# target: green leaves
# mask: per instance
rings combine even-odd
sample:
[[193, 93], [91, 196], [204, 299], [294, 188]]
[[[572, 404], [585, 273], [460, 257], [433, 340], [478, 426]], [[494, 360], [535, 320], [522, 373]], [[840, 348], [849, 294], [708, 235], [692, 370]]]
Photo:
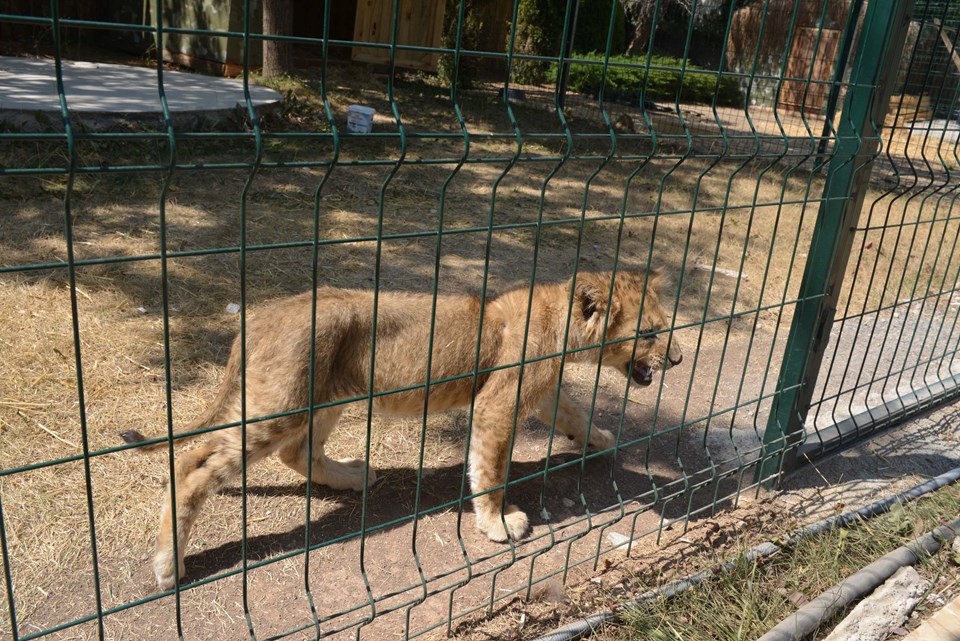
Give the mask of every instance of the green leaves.
[[603, 77], [603, 65], [594, 63], [604, 61], [602, 54], [590, 53], [578, 57], [591, 62], [571, 63], [568, 84], [571, 91], [597, 97], [603, 85], [605, 99], [639, 105], [641, 100], [676, 101], [678, 94], [681, 102], [713, 103], [715, 93], [718, 105], [741, 105], [743, 98], [737, 78], [719, 75], [714, 71], [709, 71], [688, 63], [684, 68], [682, 59], [660, 55], [652, 56], [648, 70], [645, 58], [622, 56], [611, 56], [606, 71], [605, 83]]

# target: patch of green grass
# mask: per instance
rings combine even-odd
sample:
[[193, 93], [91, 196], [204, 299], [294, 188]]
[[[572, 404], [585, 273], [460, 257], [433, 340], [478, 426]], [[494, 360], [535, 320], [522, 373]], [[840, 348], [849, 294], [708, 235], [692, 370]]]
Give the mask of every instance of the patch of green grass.
[[[616, 64], [608, 66], [604, 84], [602, 64], [572, 63], [569, 72], [568, 87], [574, 92], [597, 97], [602, 86], [606, 87], [603, 93], [607, 99], [622, 102], [635, 103], [639, 101], [641, 88], [645, 87], [644, 98], [648, 100], [675, 101], [679, 92], [680, 102], [712, 103], [715, 95], [718, 105], [740, 106], [743, 99], [738, 80], [732, 77], [722, 76], [718, 79], [717, 73], [688, 63], [684, 67], [683, 60], [674, 57], [658, 55], [652, 57], [648, 71], [645, 57], [611, 56], [609, 61]], [[604, 56], [597, 53], [578, 55], [582, 59], [593, 61], [604, 61]], [[552, 77], [556, 72], [552, 70], [548, 75]]]
[[[625, 613], [623, 626], [611, 628], [597, 638], [605, 641], [643, 639], [655, 641], [703, 641], [756, 639], [797, 609], [798, 605], [815, 598], [829, 588], [883, 555], [955, 518], [960, 511], [960, 487], [955, 485], [865, 522], [807, 538], [767, 559], [749, 561], [741, 555], [730, 572], [721, 574], [673, 598], [644, 604]], [[960, 571], [950, 547], [946, 545], [939, 553], [924, 560], [917, 567], [919, 572], [942, 589], [955, 589]]]

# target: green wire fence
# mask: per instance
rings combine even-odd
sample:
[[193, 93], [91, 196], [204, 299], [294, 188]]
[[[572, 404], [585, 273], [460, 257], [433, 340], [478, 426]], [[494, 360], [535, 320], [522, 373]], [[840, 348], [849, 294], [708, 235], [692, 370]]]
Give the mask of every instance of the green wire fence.
[[[642, 557], [663, 540], [775, 483], [784, 472], [958, 395], [960, 372], [956, 362], [960, 225], [956, 221], [960, 10], [947, 1], [773, 0], [676, 3], [669, 0], [320, 3], [91, 3], [53, 0], [43, 7], [14, 4], [0, 13], [0, 413], [0, 533], [5, 597], [0, 626], [11, 638], [409, 638], [450, 633], [519, 598], [536, 598], [597, 568], [606, 555]], [[482, 309], [505, 290], [527, 288], [522, 358], [484, 367], [481, 327], [463, 327], [476, 345], [468, 373], [437, 377], [432, 344], [410, 346], [410, 361], [425, 361], [425, 379], [403, 389], [377, 389], [374, 330], [365, 392], [265, 416], [248, 402], [246, 367], [240, 369], [240, 421], [186, 431], [218, 386], [233, 335], [245, 364], [249, 316], [279, 298], [327, 286], [372, 291], [371, 322], [377, 328], [383, 291], [421, 293], [431, 339], [449, 294], [474, 292]], [[304, 481], [273, 461], [240, 465], [239, 481], [207, 501], [171, 590], [157, 591], [150, 565], [160, 498], [182, 455], [181, 438], [239, 428], [243, 452], [251, 425], [303, 415], [313, 435], [320, 410], [344, 411], [329, 447], [335, 455], [365, 460], [362, 492], [337, 491]], [[595, 271], [639, 270], [649, 265], [663, 269], [668, 328], [634, 328], [682, 346], [684, 361], [643, 389], [597, 364], [574, 363], [577, 349], [534, 357], [534, 287]], [[425, 412], [436, 386], [459, 382], [476, 393], [491, 374], [519, 370], [513, 414], [504, 503], [518, 503], [532, 520], [530, 534], [518, 541], [494, 544], [473, 527], [468, 472], [475, 406], [436, 417]], [[566, 364], [559, 383], [617, 443], [604, 452], [573, 445], [519, 411], [522, 374], [547, 358]], [[373, 411], [385, 397], [406, 392], [424, 395], [422, 418], [383, 419]], [[287, 75], [260, 75], [262, 49], [287, 46], [294, 62]], [[156, 104], [139, 116], [115, 105], [133, 83]], [[285, 35], [264, 34], [262, 13], [282, 7], [294, 17]], [[348, 127], [349, 106], [376, 108], [370, 133]], [[316, 389], [316, 340], [303, 379]], [[148, 436], [143, 443], [124, 444], [117, 435], [132, 428]], [[571, 293], [561, 331], [568, 346], [574, 301]], [[317, 294], [302, 322], [316, 335]], [[213, 107], [182, 106], [202, 94]], [[239, 76], [232, 84], [198, 71]], [[93, 63], [95, 81], [76, 81]], [[307, 437], [307, 478], [315, 459]], [[162, 455], [138, 451], [159, 443]]]

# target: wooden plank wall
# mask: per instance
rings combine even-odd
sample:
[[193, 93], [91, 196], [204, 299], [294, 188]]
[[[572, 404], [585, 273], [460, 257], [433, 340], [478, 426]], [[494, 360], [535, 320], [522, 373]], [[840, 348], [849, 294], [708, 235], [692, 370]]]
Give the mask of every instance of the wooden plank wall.
[[[445, 0], [399, 0], [399, 19], [397, 43], [403, 45], [440, 47], [445, 4]], [[354, 32], [354, 40], [359, 42], [386, 43], [391, 42], [394, 0], [358, 0]], [[435, 53], [403, 50], [397, 50], [396, 63], [399, 67], [435, 72], [439, 56]], [[389, 65], [390, 49], [353, 46], [352, 60], [381, 65]]]

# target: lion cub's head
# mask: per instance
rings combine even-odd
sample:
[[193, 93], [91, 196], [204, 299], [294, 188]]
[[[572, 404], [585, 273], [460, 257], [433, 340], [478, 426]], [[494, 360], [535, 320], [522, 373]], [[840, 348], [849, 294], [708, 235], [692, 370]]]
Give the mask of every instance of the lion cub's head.
[[[584, 346], [603, 343], [602, 364], [616, 368], [642, 386], [650, 385], [655, 373], [681, 363], [682, 353], [679, 344], [670, 331], [670, 319], [660, 302], [661, 273], [658, 269], [648, 272], [617, 272], [611, 296], [611, 273], [579, 273], [575, 279], [574, 321], [582, 321], [580, 337]], [[600, 356], [599, 350], [587, 350], [594, 359]], [[604, 335], [604, 324], [609, 306], [609, 315]], [[638, 324], [642, 303], [642, 318]]]

